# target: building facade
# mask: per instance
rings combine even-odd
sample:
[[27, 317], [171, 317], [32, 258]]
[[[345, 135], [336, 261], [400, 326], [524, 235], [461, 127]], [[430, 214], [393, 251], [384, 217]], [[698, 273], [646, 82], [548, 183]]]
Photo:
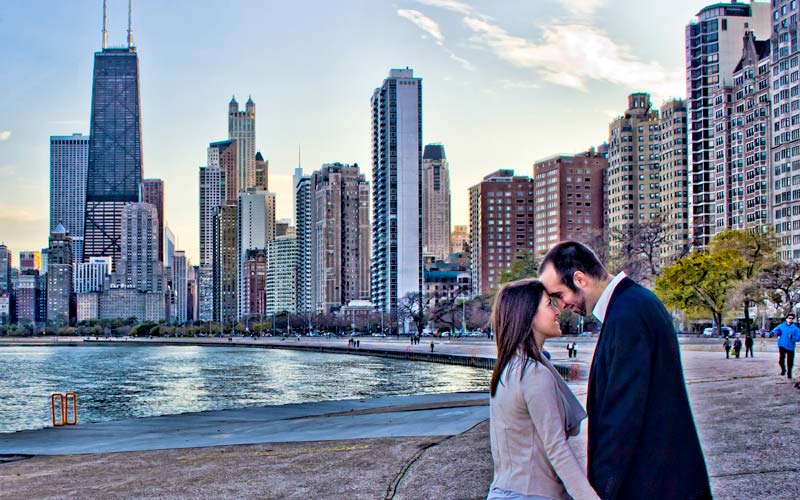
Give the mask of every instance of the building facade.
[[261, 152], [257, 152], [255, 160], [255, 188], [259, 190], [269, 191], [268, 185], [269, 169], [269, 162], [265, 160]]
[[238, 142], [234, 140], [211, 142], [207, 150], [207, 165], [211, 168], [219, 168], [222, 173], [222, 184], [224, 188], [223, 201], [219, 204], [233, 204], [237, 203], [239, 190], [239, 171]]
[[165, 224], [164, 215], [164, 182], [160, 179], [144, 179], [142, 187], [142, 201], [152, 205], [156, 208], [159, 226], [158, 251], [159, 260], [165, 263], [164, 234], [164, 228]]
[[244, 303], [243, 318], [248, 321], [263, 320], [267, 312], [266, 304], [267, 300], [266, 290], [267, 274], [267, 253], [266, 249], [247, 250], [243, 267], [244, 279]]
[[593, 149], [571, 156], [561, 155], [538, 161], [534, 165], [534, 200], [535, 254], [543, 254], [560, 241], [573, 240], [591, 244], [602, 236], [604, 227], [603, 199], [605, 170], [609, 166], [605, 156]]
[[188, 319], [188, 273], [189, 265], [188, 260], [184, 251], [181, 250], [174, 253], [173, 262], [171, 269], [171, 285], [172, 283], [170, 298], [171, 302], [170, 307], [170, 321], [179, 324], [185, 324]]
[[50, 226], [51, 232], [60, 222], [69, 233], [72, 239], [74, 262], [81, 262], [83, 251], [83, 237], [86, 203], [86, 190], [88, 161], [89, 137], [76, 132], [70, 136], [50, 136]]
[[213, 287], [214, 293], [214, 321], [218, 321], [228, 324], [235, 323], [237, 319], [238, 299], [238, 267], [239, 263], [238, 228], [238, 205], [223, 205], [217, 209], [215, 216], [214, 239]]
[[239, 194], [238, 209], [238, 234], [237, 238], [239, 259], [238, 270], [238, 317], [243, 317], [246, 313], [244, 288], [245, 282], [244, 264], [248, 250], [262, 249], [266, 248], [268, 239], [267, 235], [268, 215], [267, 205], [269, 201], [267, 191], [258, 191], [253, 188]]
[[[199, 171], [199, 247], [200, 257], [198, 276], [198, 318], [202, 321], [211, 321], [214, 316], [213, 266], [214, 258], [214, 233], [215, 215], [218, 208], [226, 202], [227, 191], [225, 170], [218, 166], [200, 166]], [[219, 151], [215, 149], [217, 153], [217, 160], [219, 164]], [[235, 145], [233, 141], [225, 141]], [[234, 158], [233, 166], [237, 165]], [[209, 157], [211, 149], [209, 147]]]
[[47, 292], [42, 289], [39, 272], [36, 270], [28, 270], [20, 273], [14, 290], [15, 314], [17, 322], [37, 324], [43, 322], [46, 318], [42, 316], [40, 309], [40, 303], [42, 300], [42, 294]]
[[[800, 97], [797, 84], [800, 53], [799, 37], [797, 25], [800, 8], [795, 0], [773, 0], [771, 9], [772, 33], [770, 40], [771, 48], [771, 93], [773, 126], [770, 157], [772, 161], [771, 184], [773, 188], [771, 214], [775, 217], [772, 222], [780, 244], [781, 258], [786, 261], [800, 261]], [[766, 38], [758, 31], [754, 31], [757, 39]]]
[[370, 296], [369, 278], [370, 267], [369, 185], [357, 165], [335, 164], [326, 164], [312, 175], [311, 184], [311, 266], [310, 273], [311, 281], [312, 311], [330, 313], [355, 300], [368, 300]]
[[122, 239], [122, 211], [126, 204], [139, 202], [143, 174], [142, 157], [141, 112], [139, 82], [139, 65], [137, 53], [130, 40], [127, 48], [105, 48], [95, 53], [87, 175], [86, 204], [84, 230], [84, 259], [97, 256], [111, 256], [114, 267], [121, 263]]
[[449, 164], [446, 157], [444, 146], [440, 144], [427, 144], [424, 149], [422, 164], [423, 221], [424, 251], [425, 255], [431, 255], [436, 259], [443, 260], [450, 254], [451, 196], [450, 187]]
[[268, 242], [266, 256], [267, 263], [266, 284], [266, 315], [272, 315], [286, 312], [291, 313], [297, 312], [297, 308], [293, 286], [296, 281], [296, 237], [287, 235], [279, 237]]
[[665, 234], [660, 250], [662, 266], [668, 266], [687, 253], [691, 247], [689, 200], [688, 110], [685, 101], [677, 98], [663, 104], [660, 110], [659, 133], [660, 137], [659, 150], [660, 171], [659, 192], [659, 206], [661, 220]]
[[73, 270], [72, 243], [69, 234], [62, 224], [58, 224], [51, 233], [49, 243], [47, 278], [47, 309], [46, 318], [49, 323], [68, 326], [73, 315]]
[[21, 251], [19, 255], [20, 262], [19, 267], [20, 273], [27, 271], [33, 271], [42, 272], [41, 261], [41, 255], [40, 251]]
[[733, 2], [714, 4], [702, 9], [686, 27], [685, 32], [687, 91], [687, 104], [689, 116], [689, 174], [691, 240], [696, 248], [704, 248], [716, 231], [715, 138], [714, 96], [720, 86], [730, 86], [733, 82], [733, 72], [741, 57], [742, 38], [747, 30], [753, 31], [758, 39], [767, 39], [770, 35], [770, 5], [766, 3], [746, 3]]
[[0, 243], [0, 293], [6, 293], [10, 294], [12, 290], [11, 281], [11, 271], [13, 266], [12, 253], [6, 245]]
[[164, 293], [164, 273], [158, 250], [159, 234], [159, 224], [157, 210], [153, 205], [146, 203], [133, 203], [125, 206], [122, 213], [122, 242], [121, 263], [117, 265], [112, 281], [115, 287], [135, 289], [144, 292]]
[[76, 294], [96, 292], [101, 292], [109, 283], [111, 267], [111, 257], [92, 257], [88, 263], [78, 263], [74, 264], [73, 282], [73, 289]]
[[311, 181], [310, 176], [303, 175], [302, 168], [297, 167], [293, 176], [294, 190], [294, 201], [296, 236], [296, 265], [295, 296], [297, 312], [302, 313], [310, 312], [312, 307], [311, 290], [311, 278], [310, 274], [311, 264]]
[[463, 252], [469, 252], [469, 242], [470, 238], [469, 233], [469, 226], [465, 225], [455, 225], [451, 234], [451, 241], [450, 243], [451, 251], [456, 253]]
[[515, 176], [513, 170], [502, 169], [485, 176], [482, 182], [470, 188], [470, 258], [472, 291], [474, 295], [485, 294], [498, 285], [501, 272], [509, 268], [519, 252], [534, 252], [534, 180], [526, 176]]
[[422, 139], [422, 79], [413, 77], [413, 69], [392, 69], [381, 86], [374, 91], [371, 101], [372, 113], [373, 205], [371, 283], [371, 301], [382, 312], [396, 316], [398, 301], [410, 293], [422, 295], [423, 272]]
[[238, 181], [238, 188], [240, 192], [256, 186], [255, 180], [256, 130], [256, 108], [252, 99], [248, 98], [244, 111], [240, 111], [238, 102], [233, 97], [229, 104], [228, 123], [228, 131], [229, 139], [237, 142], [238, 167], [237, 171]]

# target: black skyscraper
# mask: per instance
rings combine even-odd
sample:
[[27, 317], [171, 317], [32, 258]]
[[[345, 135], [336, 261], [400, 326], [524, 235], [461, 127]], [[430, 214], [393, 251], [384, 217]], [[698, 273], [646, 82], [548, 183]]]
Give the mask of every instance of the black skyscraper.
[[139, 73], [138, 57], [129, 33], [129, 46], [124, 48], [105, 48], [95, 53], [93, 83], [90, 135], [86, 199], [84, 260], [97, 256], [112, 256], [112, 264], [116, 269], [121, 253], [121, 223], [122, 209], [127, 203], [138, 202], [143, 178], [141, 136]]

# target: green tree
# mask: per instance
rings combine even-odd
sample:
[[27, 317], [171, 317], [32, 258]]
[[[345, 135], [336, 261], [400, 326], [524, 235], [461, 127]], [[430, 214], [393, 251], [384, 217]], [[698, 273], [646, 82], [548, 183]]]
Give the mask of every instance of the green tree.
[[751, 326], [750, 309], [753, 303], [764, 299], [765, 294], [757, 279], [762, 270], [770, 268], [778, 262], [777, 247], [777, 241], [772, 231], [763, 231], [727, 230], [717, 234], [711, 241], [709, 247], [712, 255], [719, 255], [723, 260], [732, 263], [731, 271], [738, 282], [732, 290], [733, 295], [729, 299], [732, 304], [739, 305], [743, 308], [746, 333], [749, 334]]
[[503, 270], [500, 274], [499, 283], [502, 284], [528, 278], [535, 278], [538, 274], [539, 260], [532, 250], [519, 250], [515, 256], [514, 261], [507, 270]]
[[689, 314], [706, 312], [711, 314], [717, 327], [717, 333], [719, 333], [729, 294], [737, 284], [735, 269], [741, 265], [741, 259], [728, 252], [709, 253], [705, 252], [694, 252], [663, 270], [662, 275], [655, 280], [655, 292], [668, 308], [680, 309]]

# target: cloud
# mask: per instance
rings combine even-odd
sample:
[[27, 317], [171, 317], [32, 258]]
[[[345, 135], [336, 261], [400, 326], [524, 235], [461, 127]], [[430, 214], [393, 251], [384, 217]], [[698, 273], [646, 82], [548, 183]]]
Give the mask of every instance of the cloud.
[[465, 3], [455, 0], [417, 0], [418, 3], [429, 6], [441, 8], [467, 15], [473, 13], [473, 8]]
[[476, 67], [469, 61], [456, 55], [448, 49], [449, 57], [453, 60], [460, 64], [464, 69], [471, 71], [475, 71]]
[[598, 9], [604, 5], [605, 0], [561, 0], [570, 14], [577, 16], [589, 16], [594, 14]]
[[10, 131], [0, 131], [0, 141], [5, 141], [9, 139], [11, 135], [12, 132]]
[[464, 23], [473, 34], [470, 40], [479, 46], [488, 49], [499, 58], [517, 67], [533, 69], [547, 82], [584, 91], [588, 81], [603, 81], [633, 90], [646, 91], [662, 98], [673, 95], [682, 95], [684, 84], [681, 71], [668, 71], [656, 62], [643, 62], [637, 59], [627, 47], [616, 43], [600, 28], [579, 24], [551, 24], [543, 27], [541, 40], [533, 40], [511, 35], [499, 26], [485, 19], [486, 18], [464, 17]]
[[40, 214], [24, 208], [22, 208], [17, 205], [5, 203], [0, 203], [0, 220], [16, 222], [40, 222], [45, 220], [45, 215]]
[[0, 165], [0, 178], [4, 177], [9, 176], [15, 175], [17, 171], [15, 165], [5, 164], [4, 165]]
[[506, 89], [536, 89], [541, 88], [539, 84], [534, 82], [520, 81], [514, 81], [505, 79], [500, 81], [501, 86]]
[[445, 39], [438, 24], [434, 20], [415, 10], [407, 9], [399, 9], [397, 12], [398, 15], [410, 21], [419, 28], [435, 39], [438, 45], [443, 45]]

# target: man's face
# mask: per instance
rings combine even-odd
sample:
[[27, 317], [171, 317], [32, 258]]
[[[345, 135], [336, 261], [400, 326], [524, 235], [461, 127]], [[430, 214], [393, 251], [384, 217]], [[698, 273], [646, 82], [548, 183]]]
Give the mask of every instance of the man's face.
[[786, 321], [787, 324], [790, 325], [794, 322], [794, 316], [787, 316]]
[[564, 284], [560, 275], [558, 274], [553, 265], [547, 265], [539, 276], [539, 279], [543, 284], [551, 298], [555, 299], [561, 309], [568, 309], [582, 316], [586, 316], [586, 297], [583, 291], [579, 287], [576, 293]]

